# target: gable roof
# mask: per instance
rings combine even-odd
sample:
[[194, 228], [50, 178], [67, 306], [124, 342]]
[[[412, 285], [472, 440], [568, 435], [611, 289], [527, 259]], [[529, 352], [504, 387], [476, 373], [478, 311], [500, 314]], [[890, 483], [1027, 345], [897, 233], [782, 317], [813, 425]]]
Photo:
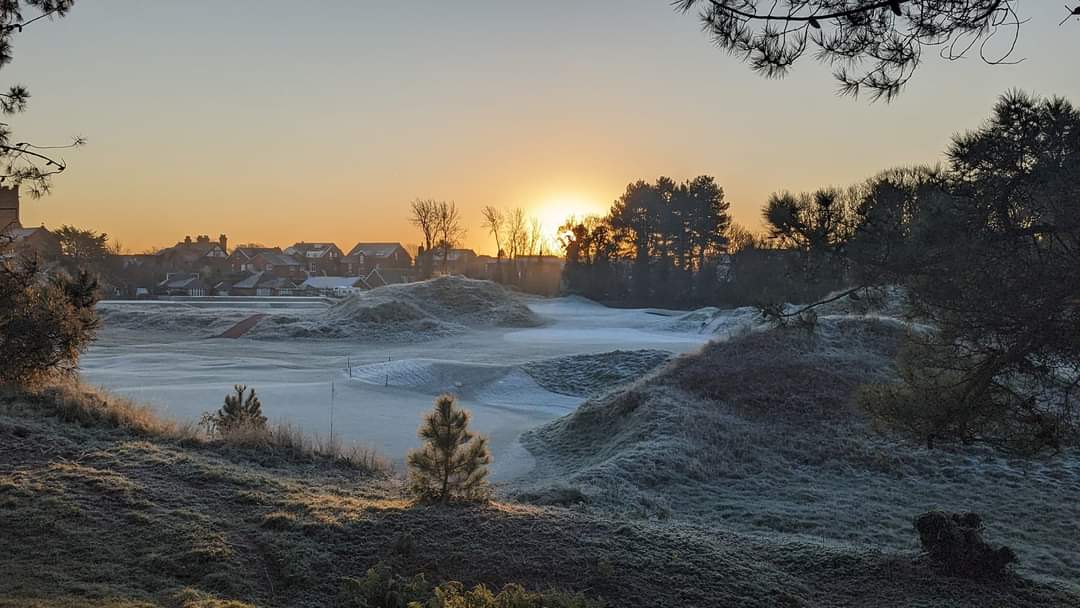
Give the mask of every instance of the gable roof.
[[342, 253], [335, 243], [330, 242], [314, 243], [298, 242], [284, 250], [286, 254], [295, 255], [301, 255], [307, 258], [319, 258], [328, 256], [335, 252], [339, 255]]
[[178, 273], [170, 276], [158, 284], [161, 287], [169, 289], [205, 288], [206, 284], [201, 279], [198, 274]]
[[302, 283], [302, 287], [317, 289], [343, 289], [359, 287], [364, 288], [368, 288], [367, 282], [361, 277], [318, 276], [316, 277], [310, 277]]
[[351, 256], [362, 254], [365, 256], [379, 258], [387, 258], [392, 256], [396, 251], [400, 250], [408, 256], [408, 252], [399, 242], [381, 242], [369, 243], [359, 242], [350, 251], [348, 255]]
[[[217, 242], [199, 242], [183, 243], [183, 242], [168, 248], [163, 249], [156, 255], [169, 257], [175, 256], [190, 262], [203, 257], [226, 257], [225, 252]], [[215, 255], [215, 251], [221, 252], [220, 255]]]
[[270, 264], [276, 266], [300, 266], [301, 264], [298, 260], [288, 255], [281, 253], [267, 252], [259, 253], [257, 257], [261, 257]]
[[34, 236], [39, 233], [47, 233], [51, 234], [46, 228], [42, 227], [27, 228], [19, 227], [11, 227], [4, 229], [0, 229], [0, 233], [11, 238], [14, 243]]
[[243, 246], [239, 247], [236, 247], [230, 255], [230, 257], [243, 257], [250, 260], [254, 258], [261, 253], [282, 253], [282, 250], [278, 247], [264, 247]]
[[[474, 258], [478, 256], [473, 249], [465, 249], [455, 248], [446, 252], [446, 256], [449, 261], [456, 261], [465, 258]], [[436, 248], [433, 253], [433, 258], [442, 261], [444, 252], [442, 249]]]
[[265, 273], [260, 271], [253, 273], [242, 279], [233, 283], [231, 287], [242, 289], [252, 289], [256, 287], [262, 277]]

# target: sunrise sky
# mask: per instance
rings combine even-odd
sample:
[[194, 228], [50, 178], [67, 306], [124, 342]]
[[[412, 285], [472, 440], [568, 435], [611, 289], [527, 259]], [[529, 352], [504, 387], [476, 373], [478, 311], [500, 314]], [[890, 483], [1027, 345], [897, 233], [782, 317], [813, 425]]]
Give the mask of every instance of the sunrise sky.
[[1065, 14], [1060, 2], [1021, 2], [1018, 7], [1027, 18], [1015, 56], [1026, 60], [1018, 65], [987, 66], [974, 57], [952, 64], [931, 56], [898, 101], [882, 105], [836, 97], [828, 71], [806, 58], [786, 80], [766, 80], [710, 45], [695, 16], [677, 14], [665, 0], [596, 0], [588, 2], [378, 2], [253, 0], [215, 1], [80, 0], [65, 20], [35, 23], [16, 39], [14, 62], [3, 70], [4, 83], [25, 83], [33, 95], [29, 112], [10, 119], [16, 139], [49, 145], [85, 135], [87, 147], [63, 154], [70, 166], [48, 198], [24, 201], [23, 224], [70, 224], [107, 232], [132, 251], [172, 244], [186, 235], [228, 233], [231, 243], [333, 240], [347, 250], [358, 240], [420, 241], [407, 219], [407, 202], [417, 197], [454, 200], [463, 208], [469, 231], [466, 245], [492, 253], [493, 243], [479, 226], [481, 206], [524, 207], [539, 216], [550, 230], [567, 213], [603, 212], [631, 180], [713, 174], [726, 191], [737, 221], [753, 226], [770, 191], [852, 183], [888, 166], [938, 161], [951, 133], [982, 122], [997, 95], [1013, 87], [1080, 100], [1080, 22], [1056, 26]]

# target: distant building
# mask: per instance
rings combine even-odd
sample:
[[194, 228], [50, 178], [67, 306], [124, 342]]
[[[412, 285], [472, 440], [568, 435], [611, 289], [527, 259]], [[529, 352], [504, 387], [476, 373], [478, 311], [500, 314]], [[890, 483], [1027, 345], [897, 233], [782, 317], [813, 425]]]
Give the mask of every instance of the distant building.
[[233, 283], [229, 291], [229, 295], [242, 296], [271, 296], [294, 295], [298, 294], [298, 285], [291, 279], [282, 276], [278, 276], [266, 271], [259, 271]]
[[230, 271], [236, 273], [251, 272], [255, 270], [253, 264], [255, 258], [261, 253], [274, 253], [281, 254], [282, 250], [278, 247], [267, 247], [245, 246], [243, 245], [235, 248], [227, 258]]
[[204, 296], [209, 295], [210, 287], [206, 282], [201, 279], [199, 274], [195, 273], [169, 273], [164, 281], [160, 282], [157, 287], [158, 294], [172, 296]]
[[251, 270], [293, 280], [304, 280], [307, 275], [301, 262], [294, 257], [283, 253], [261, 252], [252, 260]]
[[475, 273], [478, 261], [478, 257], [473, 249], [450, 249], [446, 251], [436, 247], [431, 253], [432, 261], [432, 270], [437, 273], [469, 275]]
[[332, 276], [315, 276], [307, 278], [298, 288], [305, 292], [313, 292], [322, 295], [342, 296], [360, 292], [369, 289], [368, 285], [363, 277], [355, 276], [350, 277]]
[[307, 272], [314, 275], [335, 275], [339, 270], [340, 262], [344, 255], [341, 249], [335, 243], [311, 243], [299, 242], [285, 249], [284, 254], [294, 257], [301, 261]]
[[18, 188], [0, 186], [0, 257], [38, 257], [48, 259], [53, 258], [59, 253], [59, 242], [55, 235], [44, 227], [23, 228], [20, 218], [20, 201]]
[[12, 187], [0, 186], [0, 230], [7, 228], [21, 228], [22, 226], [20, 219], [20, 204], [19, 191], [17, 187]]
[[548, 295], [554, 295], [559, 291], [565, 259], [554, 255], [519, 255], [511, 262], [517, 277], [515, 283], [523, 290], [532, 293]]
[[381, 269], [392, 268], [399, 269], [412, 267], [413, 263], [412, 257], [401, 243], [391, 242], [367, 243], [362, 242], [356, 244], [350, 251], [344, 262], [349, 270], [348, 274], [365, 274], [376, 268]]
[[190, 272], [204, 272], [214, 269], [219, 269], [225, 266], [228, 258], [227, 247], [227, 237], [223, 234], [214, 242], [206, 235], [199, 235], [193, 240], [190, 236], [186, 236], [184, 240], [171, 247], [162, 250], [157, 253], [162, 267], [175, 272], [185, 271]]
[[22, 257], [26, 258], [35, 257], [43, 259], [54, 259], [59, 251], [59, 241], [53, 233], [44, 227], [28, 228], [16, 227], [0, 228], [0, 257]]

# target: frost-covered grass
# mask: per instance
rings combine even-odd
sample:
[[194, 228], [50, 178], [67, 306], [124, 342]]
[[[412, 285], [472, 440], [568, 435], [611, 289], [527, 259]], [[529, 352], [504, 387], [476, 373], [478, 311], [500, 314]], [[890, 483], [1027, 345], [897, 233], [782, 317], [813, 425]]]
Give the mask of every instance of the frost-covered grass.
[[669, 360], [673, 354], [667, 351], [645, 349], [629, 351], [620, 350], [602, 353], [575, 355], [540, 360], [523, 364], [522, 369], [546, 389], [556, 393], [584, 397], [596, 395], [628, 382], [638, 379]]
[[181, 423], [161, 416], [150, 407], [95, 387], [69, 380], [29, 390], [8, 388], [0, 389], [0, 414], [25, 414], [53, 416], [63, 422], [91, 428], [114, 429], [141, 437], [221, 452], [233, 452], [263, 463], [282, 462], [321, 462], [372, 474], [384, 474], [390, 471], [390, 462], [370, 447], [306, 433], [290, 423], [273, 423], [260, 427], [246, 427], [209, 437], [193, 422]]
[[319, 462], [255, 461], [240, 452], [212, 450], [119, 429], [68, 423], [21, 402], [0, 411], [0, 607], [94, 607], [291, 607], [357, 605], [356, 583], [380, 562], [401, 578], [422, 574], [431, 585], [451, 580], [496, 589], [515, 582], [531, 592], [560, 590], [599, 599], [611, 607], [698, 606], [855, 606], [1042, 607], [1075, 606], [1080, 596], [1012, 576], [985, 584], [939, 576], [911, 555], [734, 534], [721, 529], [629, 519], [607, 513], [503, 503], [457, 507], [417, 506], [402, 497], [401, 482]]
[[334, 305], [321, 316], [278, 316], [256, 326], [250, 335], [262, 338], [292, 337], [297, 338], [350, 338], [381, 342], [420, 342], [464, 332], [470, 327], [530, 327], [540, 325], [542, 321], [517, 296], [499, 284], [456, 276], [446, 276], [422, 282], [390, 285], [353, 295]]
[[579, 489], [592, 507], [648, 518], [669, 519], [821, 542], [916, 550], [913, 517], [930, 509], [982, 513], [992, 541], [1011, 545], [1019, 553], [1022, 571], [1080, 585], [1080, 537], [1073, 528], [1080, 517], [1080, 455], [1074, 451], [1046, 461], [1011, 460], [983, 449], [932, 451], [875, 434], [850, 401], [858, 384], [888, 376], [904, 325], [892, 320], [831, 316], [822, 318], [814, 336], [795, 329], [751, 332], [733, 340], [707, 345], [700, 354], [681, 357], [659, 373], [626, 390], [586, 402], [576, 412], [526, 434], [522, 441], [539, 462], [536, 474], [519, 485], [524, 496], [544, 496], [547, 486]]
[[517, 295], [495, 282], [448, 276], [420, 282], [389, 285], [352, 295], [325, 308], [312, 307], [309, 302], [297, 300], [297, 307], [291, 307], [285, 297], [272, 308], [264, 307], [261, 298], [246, 308], [241, 298], [210, 307], [173, 302], [161, 304], [153, 302], [105, 302], [97, 308], [106, 328], [120, 328], [150, 332], [192, 332], [202, 337], [216, 336], [252, 314], [259, 313], [268, 315], [248, 333], [248, 337], [267, 340], [300, 338], [316, 340], [353, 339], [382, 343], [415, 343], [463, 333], [474, 327], [490, 328], [495, 327], [518, 328], [540, 326], [543, 320]]

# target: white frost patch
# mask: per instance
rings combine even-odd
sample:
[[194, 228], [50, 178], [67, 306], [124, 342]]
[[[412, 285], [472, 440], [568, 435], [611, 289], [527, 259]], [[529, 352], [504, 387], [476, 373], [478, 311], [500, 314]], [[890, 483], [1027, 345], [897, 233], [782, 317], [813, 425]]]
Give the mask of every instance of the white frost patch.
[[541, 387], [529, 376], [516, 367], [492, 364], [468, 363], [431, 359], [408, 359], [360, 366], [352, 369], [350, 381], [387, 387], [402, 388], [430, 395], [448, 393], [487, 405], [526, 411], [548, 411], [555, 414], [565, 413], [579, 405], [582, 399], [553, 393]]

